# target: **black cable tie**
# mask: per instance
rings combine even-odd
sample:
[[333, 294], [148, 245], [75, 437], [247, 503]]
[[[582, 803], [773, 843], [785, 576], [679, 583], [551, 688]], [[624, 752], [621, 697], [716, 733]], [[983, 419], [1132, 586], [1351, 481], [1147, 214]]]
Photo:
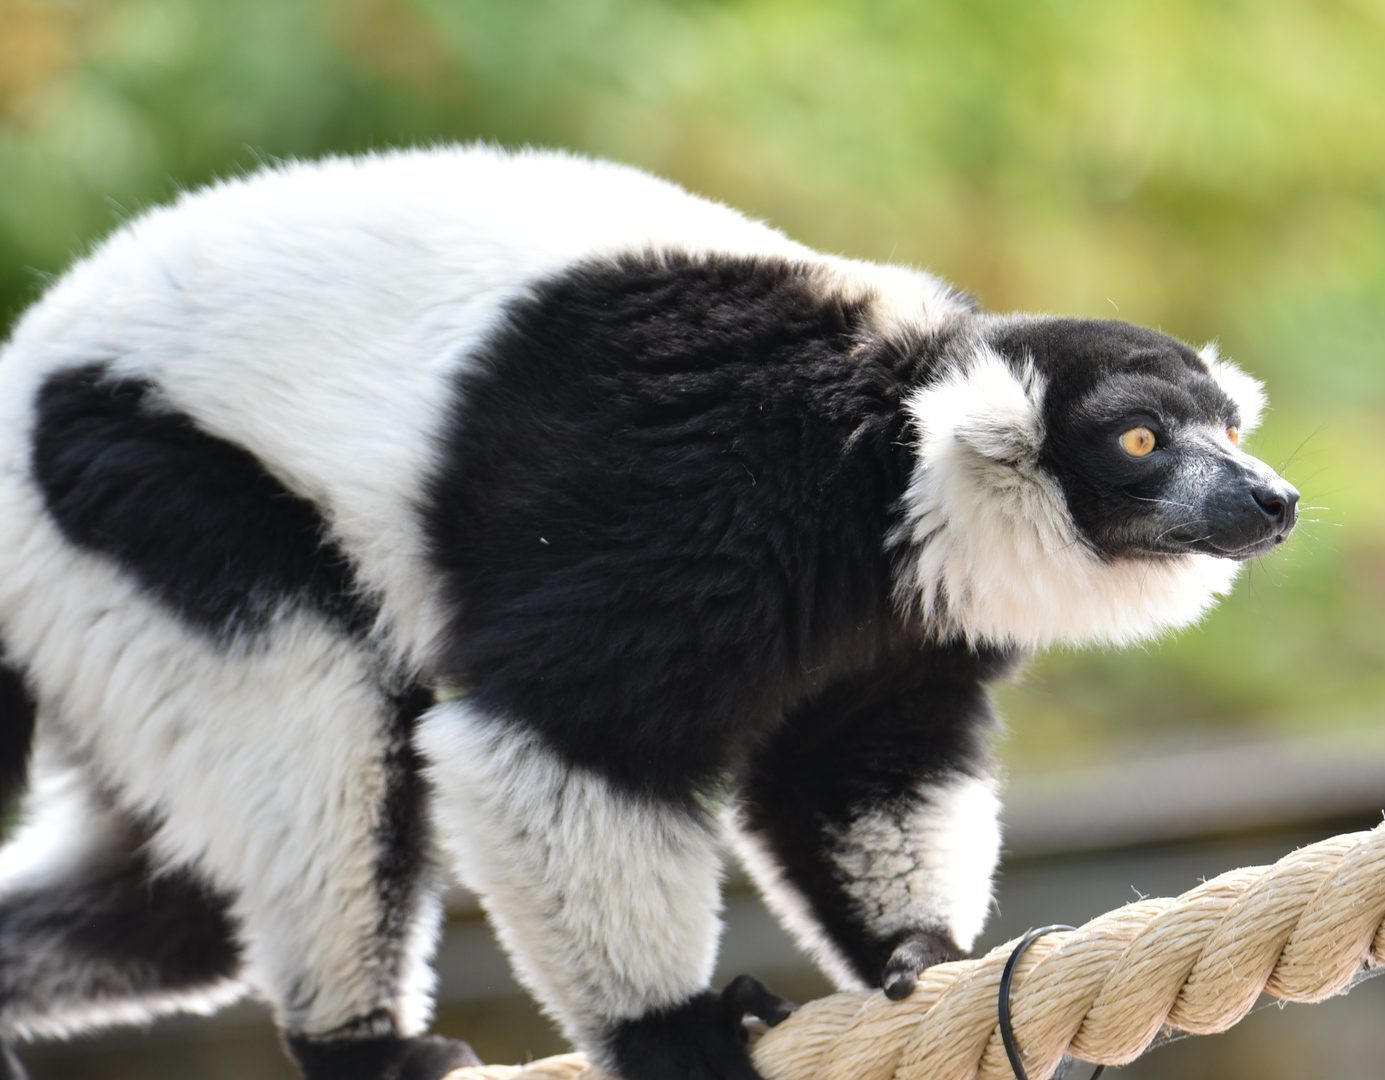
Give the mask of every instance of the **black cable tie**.
[[[1012, 1027], [1012, 1015], [1010, 998], [1014, 975], [1020, 960], [1025, 952], [1041, 937], [1055, 931], [1071, 931], [1077, 928], [1063, 924], [1054, 924], [1030, 930], [1017, 944], [1009, 957], [1003, 970], [998, 993], [998, 1005], [999, 1027], [1005, 1051], [1016, 1080], [1029, 1080], [1023, 1065]], [[1098, 1065], [1088, 1080], [1097, 1080], [1105, 1072], [1105, 1066]]]

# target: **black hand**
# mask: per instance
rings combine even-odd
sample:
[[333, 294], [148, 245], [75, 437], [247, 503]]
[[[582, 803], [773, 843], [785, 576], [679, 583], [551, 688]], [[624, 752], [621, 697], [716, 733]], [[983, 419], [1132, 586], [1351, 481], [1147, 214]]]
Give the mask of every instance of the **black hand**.
[[423, 1036], [408, 1040], [399, 1061], [397, 1074], [398, 1080], [440, 1080], [455, 1069], [483, 1064], [467, 1042], [436, 1036]]
[[770, 992], [756, 979], [743, 975], [734, 980], [719, 994], [707, 990], [673, 1009], [657, 1011], [619, 1025], [609, 1037], [605, 1048], [614, 1071], [625, 1080], [760, 1080], [748, 1057], [745, 1018], [754, 1016], [773, 1026], [793, 1012], [794, 1004]]
[[797, 1008], [796, 1004], [769, 991], [760, 981], [749, 975], [742, 974], [731, 981], [721, 993], [721, 1002], [728, 1012], [728, 1016], [735, 1024], [742, 1024], [746, 1017], [756, 1017], [772, 1028], [788, 1017]]
[[285, 1041], [306, 1080], [440, 1080], [455, 1069], [482, 1063], [467, 1043], [435, 1036], [404, 1038], [392, 1035], [360, 1038], [316, 1039], [299, 1036], [287, 1036]]
[[955, 945], [948, 935], [940, 931], [915, 931], [906, 936], [896, 944], [883, 968], [880, 981], [886, 996], [892, 1000], [900, 1000], [909, 996], [916, 988], [918, 973], [935, 964], [963, 959], [967, 954]]

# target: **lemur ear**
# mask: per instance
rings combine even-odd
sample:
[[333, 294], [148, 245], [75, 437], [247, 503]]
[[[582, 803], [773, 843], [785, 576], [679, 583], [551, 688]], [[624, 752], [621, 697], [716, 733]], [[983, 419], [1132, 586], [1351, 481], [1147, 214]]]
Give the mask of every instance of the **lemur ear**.
[[988, 346], [979, 346], [942, 379], [911, 396], [907, 407], [920, 431], [924, 461], [949, 455], [948, 441], [995, 463], [1017, 466], [1032, 464], [1037, 458], [1043, 443], [1042, 382], [1029, 364], [1016, 371], [1008, 361]]
[[1209, 342], [1200, 351], [1199, 356], [1207, 366], [1212, 379], [1229, 398], [1235, 403], [1240, 414], [1240, 430], [1244, 435], [1257, 426], [1262, 416], [1266, 401], [1265, 391], [1262, 383], [1229, 361], [1220, 358], [1217, 342]]

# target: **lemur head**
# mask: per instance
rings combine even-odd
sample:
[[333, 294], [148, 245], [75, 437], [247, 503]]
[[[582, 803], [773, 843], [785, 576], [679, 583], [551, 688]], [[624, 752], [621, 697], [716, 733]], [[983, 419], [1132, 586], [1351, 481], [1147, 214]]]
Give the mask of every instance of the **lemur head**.
[[1212, 345], [1199, 352], [1164, 334], [1114, 321], [977, 315], [946, 338], [937, 368], [905, 399], [916, 449], [912, 475], [891, 540], [897, 559], [897, 600], [938, 634], [1033, 646], [1057, 642], [1132, 641], [1193, 621], [1230, 585], [1241, 562], [1283, 543], [1294, 526], [1298, 493], [1269, 466], [1240, 449], [1241, 438], [1255, 426], [1265, 403], [1259, 383], [1218, 357]]

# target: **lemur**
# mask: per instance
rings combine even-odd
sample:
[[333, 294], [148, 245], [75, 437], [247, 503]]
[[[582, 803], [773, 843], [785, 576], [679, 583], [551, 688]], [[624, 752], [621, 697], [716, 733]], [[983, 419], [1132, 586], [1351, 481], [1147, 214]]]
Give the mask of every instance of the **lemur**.
[[1124, 322], [992, 313], [928, 273], [819, 254], [761, 223], [634, 169], [558, 153], [467, 146], [273, 164], [136, 216], [60, 277], [19, 321], [0, 357], [0, 773], [11, 793], [28, 784], [21, 829], [0, 855], [0, 1033], [11, 1043], [261, 996], [304, 1076], [431, 1080], [474, 1058], [466, 1044], [428, 1035], [441, 890], [451, 874], [476, 892], [520, 979], [568, 1035], [624, 1080], [752, 1079], [743, 1018], [781, 1019], [789, 1005], [749, 977], [712, 991], [723, 846], [734, 846], [771, 907], [836, 983], [908, 994], [919, 970], [970, 950], [987, 914], [999, 846], [988, 686], [1033, 650], [1055, 643], [1130, 643], [1194, 621], [1230, 586], [1241, 563], [1282, 543], [1295, 524], [1295, 489], [1238, 444], [1263, 412], [1261, 385], [1215, 353]]

